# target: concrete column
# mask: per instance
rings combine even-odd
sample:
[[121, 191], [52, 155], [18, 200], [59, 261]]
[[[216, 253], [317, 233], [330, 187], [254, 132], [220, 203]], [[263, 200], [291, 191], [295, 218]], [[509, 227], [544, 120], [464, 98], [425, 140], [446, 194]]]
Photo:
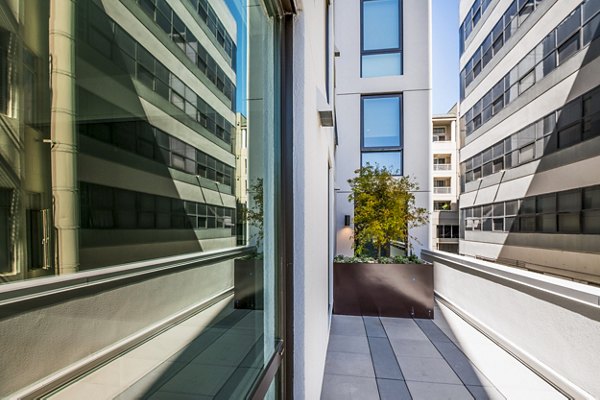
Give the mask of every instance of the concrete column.
[[51, 0], [50, 13], [50, 41], [52, 97], [51, 104], [51, 130], [52, 148], [51, 153], [52, 187], [55, 229], [56, 227], [57, 273], [62, 274], [76, 272], [79, 267], [78, 241], [79, 215], [77, 170], [77, 135], [76, 131], [75, 58], [75, 0]]

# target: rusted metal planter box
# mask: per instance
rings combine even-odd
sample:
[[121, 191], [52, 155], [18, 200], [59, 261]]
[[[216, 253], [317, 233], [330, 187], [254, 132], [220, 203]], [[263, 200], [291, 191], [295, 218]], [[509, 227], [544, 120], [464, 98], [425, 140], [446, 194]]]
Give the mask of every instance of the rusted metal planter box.
[[375, 316], [409, 318], [434, 318], [433, 266], [429, 264], [404, 264], [334, 263], [334, 305], [333, 314]]

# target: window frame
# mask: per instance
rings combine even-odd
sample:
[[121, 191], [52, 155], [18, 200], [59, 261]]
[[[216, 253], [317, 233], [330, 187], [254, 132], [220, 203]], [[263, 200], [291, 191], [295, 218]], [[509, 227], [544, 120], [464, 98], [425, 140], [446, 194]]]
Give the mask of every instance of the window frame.
[[[404, 157], [403, 152], [404, 136], [403, 134], [404, 130], [403, 125], [404, 121], [403, 114], [403, 93], [398, 93], [394, 94], [386, 94], [362, 95], [360, 99], [360, 165], [363, 166], [363, 153], [387, 153], [385, 152], [393, 153], [397, 152], [400, 153], [400, 174], [392, 174], [395, 176], [403, 176], [404, 172]], [[382, 98], [399, 98], [399, 119], [400, 117], [399, 126], [399, 146], [394, 146], [366, 147], [364, 144], [364, 132], [365, 112], [364, 108], [365, 99], [379, 99]]]
[[[363, 60], [365, 56], [376, 55], [380, 55], [399, 54], [400, 58], [400, 76], [404, 75], [403, 56], [403, 0], [396, 0], [398, 3], [398, 47], [392, 48], [365, 50], [364, 47], [364, 31], [365, 27], [364, 22], [364, 4], [373, 1], [378, 1], [376, 0], [360, 0], [360, 78], [371, 78], [363, 76]], [[384, 76], [399, 76], [397, 75], [381, 75]], [[373, 77], [379, 77], [378, 75]]]

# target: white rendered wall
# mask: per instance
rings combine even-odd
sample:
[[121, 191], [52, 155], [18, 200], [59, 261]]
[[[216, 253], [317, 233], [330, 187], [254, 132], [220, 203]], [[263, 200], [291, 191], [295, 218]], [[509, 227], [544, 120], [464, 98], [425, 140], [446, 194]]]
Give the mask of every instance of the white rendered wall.
[[[329, 245], [332, 240], [332, 233], [328, 229], [328, 221], [332, 212], [329, 199], [333, 196], [333, 186], [329, 187], [329, 165], [334, 166], [334, 129], [321, 127], [318, 111], [320, 106], [327, 102], [325, 95], [325, 2], [303, 2], [303, 8], [294, 20], [293, 45], [294, 92], [293, 96], [294, 134], [294, 324], [294, 398], [311, 400], [320, 398], [329, 334], [329, 302], [330, 250]], [[333, 57], [333, 44], [329, 53]]]
[[[404, 175], [408, 175], [416, 180], [421, 190], [416, 194], [417, 206], [431, 210], [432, 163], [431, 146], [431, 0], [403, 0], [403, 75], [399, 76], [364, 78], [360, 78], [360, 37], [361, 33], [360, 16], [360, 0], [346, 0], [335, 3], [335, 44], [341, 55], [336, 58], [336, 108], [339, 143], [336, 155], [336, 199], [335, 231], [336, 235], [336, 254], [351, 255], [353, 251], [351, 245], [352, 228], [344, 226], [344, 215], [353, 215], [353, 205], [348, 202], [349, 187], [347, 180], [354, 176], [354, 170], [360, 167], [361, 95], [374, 94], [402, 94], [403, 110], [402, 130]], [[429, 225], [412, 230], [411, 234], [417, 238], [413, 243], [415, 253], [419, 255], [421, 248], [429, 248], [431, 234]]]
[[[597, 287], [581, 284], [526, 271], [518, 270], [466, 257], [452, 256], [458, 260], [467, 260], [502, 276], [501, 278], [464, 272], [446, 265], [442, 262], [434, 262], [434, 284], [436, 293], [482, 327], [486, 333], [519, 351], [519, 356], [537, 364], [536, 368], [553, 382], [563, 387], [571, 386], [571, 390], [578, 391], [576, 398], [600, 398], [600, 381], [597, 376], [600, 365], [600, 337], [597, 333], [600, 329], [600, 310], [598, 303], [600, 291]], [[538, 293], [514, 289], [508, 281], [525, 281], [527, 286], [540, 288]]]

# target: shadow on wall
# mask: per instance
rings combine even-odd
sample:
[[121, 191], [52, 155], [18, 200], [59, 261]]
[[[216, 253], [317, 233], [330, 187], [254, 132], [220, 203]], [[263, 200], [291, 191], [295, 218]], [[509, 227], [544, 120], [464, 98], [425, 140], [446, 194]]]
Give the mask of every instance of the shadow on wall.
[[[563, 276], [600, 282], [600, 231], [597, 200], [590, 200], [600, 196], [600, 192], [591, 186], [600, 184], [592, 164], [585, 161], [600, 155], [600, 89], [596, 88], [581, 96], [582, 88], [590, 88], [590, 82], [596, 79], [590, 63], [597, 62], [600, 55], [600, 26], [596, 25], [594, 32], [586, 32], [594, 39], [585, 50], [585, 54], [574, 79], [568, 98], [579, 95], [535, 124], [523, 129], [523, 141], [532, 144], [521, 147], [520, 143], [513, 144], [511, 157], [539, 159], [539, 163], [528, 185], [525, 199], [517, 204], [510, 204], [516, 211], [508, 212], [510, 202], [506, 202], [504, 228], [508, 233], [497, 256], [498, 262]], [[496, 205], [504, 211], [503, 202], [484, 206], [482, 214], [484, 230], [491, 230], [496, 221], [493, 217], [497, 215]], [[578, 162], [586, 170], [570, 169], [562, 176], [556, 175], [555, 168], [567, 166]], [[564, 187], [580, 188], [576, 190], [554, 192], [549, 186], [558, 181]], [[582, 37], [578, 30], [575, 37], [580, 50]], [[580, 258], [566, 252], [584, 253]], [[511, 168], [505, 162], [504, 169]], [[500, 184], [505, 176], [503, 171]], [[535, 195], [541, 192], [548, 195]], [[558, 56], [554, 52], [550, 57]], [[565, 62], [573, 60], [566, 58]]]

